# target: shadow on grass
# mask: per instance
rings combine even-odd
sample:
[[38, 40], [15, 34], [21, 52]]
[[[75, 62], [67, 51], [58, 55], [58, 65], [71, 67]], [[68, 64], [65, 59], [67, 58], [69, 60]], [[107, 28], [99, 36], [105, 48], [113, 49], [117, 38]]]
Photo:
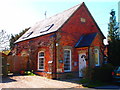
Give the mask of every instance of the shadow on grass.
[[104, 82], [98, 81], [97, 80], [93, 81], [88, 79], [82, 79], [77, 83], [81, 83], [82, 85], [83, 86], [88, 88], [101, 89], [120, 89], [120, 83], [113, 83], [112, 81], [108, 82]]
[[68, 82], [80, 84], [84, 87], [88, 88], [99, 89], [120, 89], [119, 85], [118, 84], [114, 84], [111, 80], [111, 82], [104, 82], [96, 81], [92, 81], [88, 79], [79, 78], [76, 78], [72, 79], [63, 79], [58, 81], [63, 81]]

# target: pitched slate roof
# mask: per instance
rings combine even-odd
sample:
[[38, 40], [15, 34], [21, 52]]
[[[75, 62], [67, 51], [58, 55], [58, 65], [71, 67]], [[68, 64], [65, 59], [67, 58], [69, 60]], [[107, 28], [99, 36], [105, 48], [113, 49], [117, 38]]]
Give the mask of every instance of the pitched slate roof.
[[82, 35], [79, 40], [76, 44], [75, 47], [78, 48], [82, 47], [86, 47], [90, 46], [95, 37], [96, 37], [97, 33], [91, 33], [93, 34]]
[[18, 39], [15, 43], [29, 39], [40, 36], [54, 32], [60, 29], [62, 26], [74, 13], [82, 4], [78, 4], [80, 5], [77, 5], [69, 9], [64, 11], [64, 12], [57, 14], [49, 18], [47, 18], [44, 20], [40, 21], [37, 23], [30, 29], [22, 36]]

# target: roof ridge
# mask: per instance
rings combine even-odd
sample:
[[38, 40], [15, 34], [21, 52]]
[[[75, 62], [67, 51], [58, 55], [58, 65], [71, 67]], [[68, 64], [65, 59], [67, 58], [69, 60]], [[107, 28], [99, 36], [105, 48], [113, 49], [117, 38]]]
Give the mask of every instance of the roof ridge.
[[68, 8], [68, 9], [58, 13], [50, 17], [52, 17], [58, 15], [67, 11], [69, 11], [69, 10], [81, 5], [82, 4], [79, 4], [74, 6], [70, 8]]
[[36, 22], [36, 25], [38, 23], [46, 20], [58, 15], [60, 15], [60, 14], [70, 10], [78, 6], [78, 8], [76, 10], [80, 7], [79, 6], [83, 5], [81, 4], [83, 3], [79, 4], [78, 4], [72, 7], [62, 11], [51, 16], [45, 19], [41, 19], [40, 21]]
[[[34, 24], [31, 28], [32, 29], [30, 29], [18, 39], [15, 43], [26, 40], [37, 37], [43, 35], [44, 35], [57, 31], [63, 26], [65, 22], [69, 20], [69, 19], [76, 11], [77, 10], [79, 9], [82, 4], [85, 4], [83, 3], [76, 5], [68, 9], [54, 15], [50, 17], [39, 21]], [[51, 25], [54, 24], [54, 26], [50, 28], [48, 27], [50, 29], [48, 30], [45, 29], [46, 25], [49, 26]], [[33, 31], [33, 33], [25, 38], [22, 38], [28, 33], [30, 32]], [[42, 33], [39, 32], [42, 30]]]

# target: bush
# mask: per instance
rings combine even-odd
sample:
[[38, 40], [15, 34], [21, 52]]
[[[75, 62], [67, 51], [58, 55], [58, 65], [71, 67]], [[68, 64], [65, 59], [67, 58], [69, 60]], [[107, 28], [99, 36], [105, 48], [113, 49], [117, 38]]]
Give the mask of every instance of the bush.
[[34, 76], [35, 74], [31, 71], [25, 71], [25, 75], [29, 75]]
[[87, 68], [82, 69], [83, 74], [83, 78], [86, 79], [91, 79], [93, 70], [93, 68], [89, 67], [85, 67]]
[[81, 71], [83, 71], [83, 77], [84, 79], [88, 79], [92, 81], [97, 81], [95, 80], [99, 81], [106, 82], [112, 81], [112, 76], [113, 66], [110, 64], [104, 64], [103, 66], [99, 67], [95, 67], [93, 68], [89, 67], [85, 68]]
[[71, 73], [66, 73], [65, 78], [67, 79], [74, 78], [74, 75]]
[[113, 70], [113, 66], [109, 64], [106, 64], [101, 67], [97, 67], [93, 68], [92, 77], [91, 79], [94, 80], [102, 81], [103, 82], [107, 82], [112, 81], [112, 74], [111, 74]]
[[34, 75], [33, 70], [31, 71], [26, 71], [22, 70], [21, 69], [20, 74], [25, 75], [29, 75], [34, 76], [35, 74]]

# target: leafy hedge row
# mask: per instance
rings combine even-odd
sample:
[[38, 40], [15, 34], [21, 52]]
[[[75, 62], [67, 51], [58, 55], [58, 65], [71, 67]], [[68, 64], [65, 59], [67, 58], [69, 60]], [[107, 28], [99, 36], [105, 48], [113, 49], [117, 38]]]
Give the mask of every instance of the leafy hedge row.
[[96, 81], [108, 82], [112, 81], [112, 76], [113, 66], [110, 64], [106, 64], [100, 67], [90, 68], [85, 68], [84, 71], [84, 78], [88, 78], [93, 81], [98, 80]]

